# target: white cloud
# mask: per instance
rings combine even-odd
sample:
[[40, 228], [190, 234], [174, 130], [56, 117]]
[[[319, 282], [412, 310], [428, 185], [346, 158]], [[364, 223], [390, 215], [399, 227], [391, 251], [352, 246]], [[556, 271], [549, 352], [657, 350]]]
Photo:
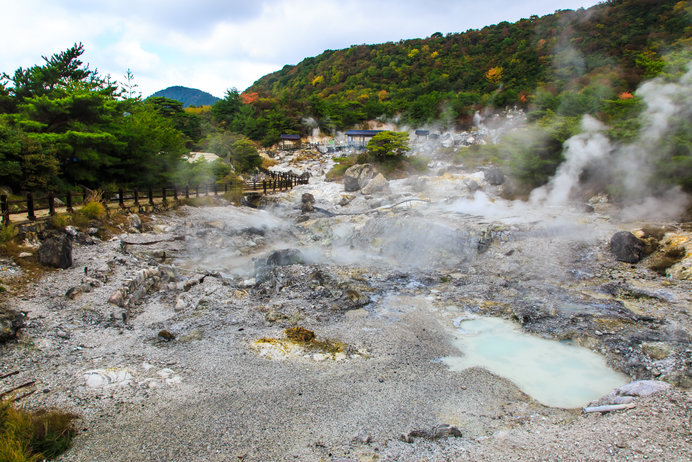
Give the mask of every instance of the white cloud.
[[315, 56], [327, 49], [341, 49], [355, 44], [376, 43], [428, 36], [435, 32], [460, 32], [505, 20], [512, 21], [535, 14], [542, 15], [564, 7], [574, 9], [595, 4], [598, 0], [533, 0], [522, 2], [511, 0], [429, 0], [425, 2], [406, 0], [325, 0], [318, 2], [307, 0], [196, 0], [125, 0], [117, 2], [95, 2], [91, 0], [11, 0], [4, 6], [0, 26], [12, 44], [0, 51], [0, 70], [11, 74], [16, 68], [42, 63], [41, 56], [59, 52], [79, 42], [85, 43], [85, 62], [118, 80], [130, 68], [144, 96], [168, 86], [177, 84], [199, 88], [222, 97], [226, 89], [234, 86], [242, 90], [266, 73], [281, 69], [286, 64], [295, 64], [307, 57]]

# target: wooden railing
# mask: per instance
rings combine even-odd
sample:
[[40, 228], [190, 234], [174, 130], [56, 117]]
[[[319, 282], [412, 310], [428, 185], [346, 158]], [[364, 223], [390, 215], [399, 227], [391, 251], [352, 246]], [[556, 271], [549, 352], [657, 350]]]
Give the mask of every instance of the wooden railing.
[[[106, 207], [112, 203], [117, 203], [120, 208], [125, 208], [129, 205], [137, 207], [149, 205], [153, 206], [157, 203], [167, 204], [170, 199], [177, 202], [182, 198], [216, 195], [239, 189], [236, 185], [225, 183], [211, 183], [192, 186], [178, 187], [174, 186], [158, 188], [149, 187], [142, 190], [137, 188], [130, 190], [119, 189], [115, 192], [102, 193], [101, 201]], [[28, 192], [23, 199], [10, 200], [6, 194], [0, 195], [0, 212], [5, 227], [11, 222], [10, 215], [26, 215], [26, 219], [33, 221], [37, 220], [36, 212], [47, 211], [47, 216], [53, 216], [59, 208], [64, 208], [66, 212], [72, 213], [77, 206], [85, 205], [91, 195], [90, 191], [84, 189], [80, 191], [68, 191], [61, 194]], [[243, 195], [254, 194], [268, 194], [272, 192], [289, 190], [300, 184], [308, 184], [308, 179], [307, 175], [299, 176], [293, 174], [265, 171], [263, 177], [243, 182], [241, 189]]]

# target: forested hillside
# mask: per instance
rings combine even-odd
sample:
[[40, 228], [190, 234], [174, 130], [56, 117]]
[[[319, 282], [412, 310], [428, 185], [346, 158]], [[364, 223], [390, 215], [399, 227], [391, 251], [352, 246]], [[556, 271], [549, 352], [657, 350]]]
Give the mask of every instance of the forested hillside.
[[263, 77], [244, 92], [230, 91], [216, 109], [217, 116], [235, 129], [267, 145], [277, 141], [280, 132], [307, 133], [314, 127], [304, 121], [310, 116], [324, 131], [340, 130], [373, 118], [401, 116], [399, 120], [415, 125], [438, 121], [451, 126], [467, 124], [476, 108], [512, 105], [557, 111], [564, 114], [594, 113], [600, 109], [603, 100], [616, 98], [618, 94], [635, 90], [642, 79], [654, 76], [662, 69], [664, 55], [689, 45], [690, 29], [690, 2], [670, 0], [612, 0], [585, 10], [566, 10], [542, 17], [533, 16], [514, 23], [504, 22], [481, 29], [445, 35], [438, 33], [424, 39], [403, 40], [376, 45], [358, 45], [342, 50], [330, 50]]
[[172, 86], [154, 93], [149, 97], [162, 97], [175, 100], [181, 102], [184, 108], [191, 106], [201, 107], [204, 106], [211, 106], [221, 99], [206, 92], [196, 89], [180, 86]]

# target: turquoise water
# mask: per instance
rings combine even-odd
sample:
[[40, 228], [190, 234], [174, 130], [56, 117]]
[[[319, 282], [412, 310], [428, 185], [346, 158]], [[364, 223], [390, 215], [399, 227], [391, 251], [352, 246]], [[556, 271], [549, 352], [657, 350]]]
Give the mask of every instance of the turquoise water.
[[442, 360], [453, 370], [459, 371], [473, 367], [480, 367], [511, 381], [521, 390], [543, 404], [554, 407], [575, 408], [584, 406], [628, 382], [628, 377], [611, 369], [602, 356], [585, 348], [539, 337], [524, 333], [514, 323], [498, 318], [480, 318], [463, 321], [459, 325], [458, 338], [453, 343], [464, 355], [447, 357]]

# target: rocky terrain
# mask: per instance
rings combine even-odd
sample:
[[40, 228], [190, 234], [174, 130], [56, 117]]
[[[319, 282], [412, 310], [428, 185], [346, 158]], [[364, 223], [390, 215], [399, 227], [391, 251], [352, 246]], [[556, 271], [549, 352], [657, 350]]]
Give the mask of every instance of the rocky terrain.
[[[188, 207], [149, 217], [143, 224], [133, 217], [130, 228], [106, 241], [74, 235], [71, 267], [46, 273], [22, 292], [5, 298], [5, 307], [19, 314], [17, 338], [0, 346], [0, 373], [3, 390], [32, 382], [22, 403], [29, 407], [55, 406], [79, 413], [79, 434], [65, 460], [692, 460], [690, 394], [692, 384], [690, 228], [683, 223], [625, 223], [605, 198], [594, 197], [587, 206], [535, 208], [499, 199], [502, 186], [495, 171], [444, 173], [382, 183], [374, 171], [355, 178], [355, 191], [314, 178], [311, 183], [277, 195], [260, 210], [230, 206]], [[449, 368], [442, 359], [464, 354], [454, 345], [465, 320], [481, 316], [509, 319], [523, 332], [598, 352], [627, 382], [645, 380], [637, 386], [608, 391], [577, 408], [550, 407], [505, 378], [478, 367], [457, 371]], [[640, 237], [625, 250], [639, 254], [636, 262], [622, 262], [614, 255], [611, 237], [620, 230]], [[324, 160], [308, 159], [302, 168], [325, 171]], [[2, 279], [16, 277], [21, 270], [7, 262]], [[601, 405], [611, 412], [584, 412], [583, 407]], [[660, 263], [676, 248], [674, 262]]]

